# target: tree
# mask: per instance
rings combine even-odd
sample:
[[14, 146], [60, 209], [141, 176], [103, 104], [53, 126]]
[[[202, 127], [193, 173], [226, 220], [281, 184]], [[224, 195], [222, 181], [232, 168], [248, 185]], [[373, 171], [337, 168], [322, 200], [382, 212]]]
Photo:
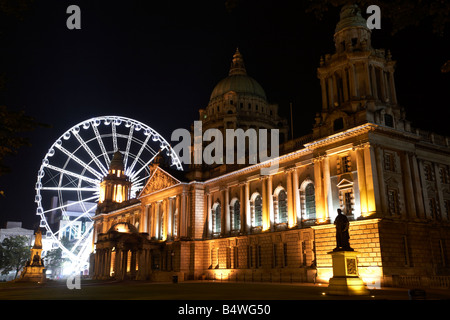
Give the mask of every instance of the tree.
[[27, 245], [28, 239], [26, 236], [12, 236], [4, 239], [0, 246], [0, 269], [3, 269], [1, 273], [3, 274], [7, 274], [11, 271], [15, 270], [15, 279], [19, 271], [23, 268], [30, 257], [30, 247]]
[[48, 269], [52, 271], [52, 276], [54, 276], [61, 273], [62, 264], [68, 259], [63, 258], [62, 255], [62, 250], [61, 248], [57, 248], [47, 251], [44, 259], [45, 261], [45, 265]]

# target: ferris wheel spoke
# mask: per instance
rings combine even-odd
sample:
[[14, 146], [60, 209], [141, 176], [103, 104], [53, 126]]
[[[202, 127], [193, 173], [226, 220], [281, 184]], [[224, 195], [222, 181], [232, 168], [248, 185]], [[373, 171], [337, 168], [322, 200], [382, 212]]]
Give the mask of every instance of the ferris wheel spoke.
[[48, 164], [47, 163], [46, 167], [53, 170], [69, 176], [70, 176], [83, 180], [92, 184], [93, 185], [98, 185], [100, 182], [101, 181], [90, 178], [84, 176], [55, 166]]
[[[73, 246], [71, 250], [69, 250], [73, 253], [80, 245], [80, 243], [82, 244], [82, 248], [86, 246], [87, 244], [85, 240], [87, 234], [88, 236], [92, 228], [92, 224], [91, 226], [89, 226], [88, 230], [86, 230], [84, 234], [80, 236], [80, 237], [77, 241]], [[82, 251], [81, 249], [80, 252]], [[84, 240], [84, 244], [83, 242]]]
[[130, 130], [128, 136], [126, 149], [124, 157], [124, 166], [126, 169], [127, 165], [129, 152], [133, 135], [134, 127], [132, 124], [130, 127]]
[[115, 121], [112, 121], [111, 126], [112, 130], [113, 146], [113, 150], [114, 152], [118, 150], [117, 137]]
[[64, 209], [69, 207], [83, 202], [87, 202], [90, 200], [94, 200], [100, 198], [98, 197], [100, 196], [96, 195], [79, 201], [76, 201], [63, 205], [53, 208], [47, 210], [42, 212], [42, 214], [44, 214], [53, 211], [61, 209]]
[[141, 168], [130, 176], [131, 181], [132, 180], [136, 178], [140, 173], [140, 172], [146, 168], [152, 163], [155, 158], [159, 153], [159, 152], [155, 154], [150, 160], [145, 163], [145, 165], [141, 166]]
[[89, 219], [90, 220], [92, 221], [91, 217], [89, 216], [90, 212], [96, 206], [93, 206], [86, 211], [75, 219], [70, 221], [71, 222], [65, 225], [56, 232], [53, 234], [57, 235], [60, 233], [62, 233], [69, 228], [73, 229], [74, 224], [80, 219], [87, 216]]
[[83, 147], [85, 150], [91, 157], [94, 162], [102, 172], [105, 176], [106, 175], [108, 171], [98, 159], [94, 154], [87, 144], [85, 142], [79, 135], [78, 133], [74, 132], [74, 135], [79, 142]]
[[135, 166], [142, 153], [145, 148], [147, 144], [149, 139], [150, 139], [151, 135], [147, 135], [147, 136], [144, 142], [141, 146], [141, 147], [132, 164], [128, 170], [129, 173], [133, 172]]
[[86, 169], [94, 175], [99, 179], [101, 180], [103, 178], [102, 174], [95, 170], [80, 159], [76, 156], [63, 147], [58, 145], [56, 145], [56, 149], [57, 148], [69, 157], [69, 158], [73, 160], [79, 164], [84, 168]]
[[104, 144], [102, 139], [100, 138], [102, 137], [98, 131], [97, 127], [94, 122], [93, 120], [92, 122], [92, 128], [94, 131], [95, 137], [97, 140], [99, 147], [100, 145], [100, 150], [102, 150], [102, 154], [104, 159], [105, 159], [105, 163], [109, 166], [110, 161], [111, 161], [108, 157], [108, 152], [106, 151], [105, 144]]
[[92, 192], [98, 192], [98, 188], [90, 187], [43, 187], [39, 188], [42, 190], [53, 191], [73, 191]]

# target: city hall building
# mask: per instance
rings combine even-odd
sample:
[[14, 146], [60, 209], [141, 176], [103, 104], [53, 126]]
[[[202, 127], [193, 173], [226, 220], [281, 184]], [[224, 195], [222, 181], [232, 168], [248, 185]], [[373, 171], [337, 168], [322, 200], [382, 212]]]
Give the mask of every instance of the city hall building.
[[[409, 281], [435, 282], [448, 281], [450, 273], [450, 178], [449, 173], [450, 157], [449, 138], [411, 127], [404, 110], [397, 102], [394, 74], [395, 64], [389, 51], [371, 47], [371, 33], [356, 6], [344, 6], [334, 36], [336, 51], [321, 58], [317, 73], [322, 91], [322, 107], [310, 134], [288, 141], [287, 121], [279, 116], [277, 106], [269, 103], [262, 87], [247, 74], [242, 56], [239, 50], [234, 54], [228, 76], [217, 84], [205, 109], [199, 110], [202, 129], [279, 129], [281, 143], [278, 157], [255, 164], [191, 165], [188, 173], [169, 170], [159, 158], [151, 166], [151, 176], [137, 198], [130, 199], [130, 182], [125, 174], [120, 152], [115, 153], [108, 176], [102, 182], [101, 197], [94, 220], [94, 250], [91, 266], [95, 278], [137, 279], [167, 282], [175, 275], [181, 280], [210, 279], [239, 281], [326, 282], [332, 275], [332, 262], [329, 254], [336, 246], [334, 221], [339, 207], [350, 221], [350, 245], [358, 253], [358, 273], [367, 285], [401, 285]], [[278, 168], [262, 175], [261, 170], [276, 163]]]

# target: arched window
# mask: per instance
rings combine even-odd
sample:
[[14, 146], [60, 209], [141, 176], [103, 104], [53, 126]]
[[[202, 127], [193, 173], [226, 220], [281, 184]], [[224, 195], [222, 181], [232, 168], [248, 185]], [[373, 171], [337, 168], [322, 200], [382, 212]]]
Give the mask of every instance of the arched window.
[[300, 198], [301, 202], [302, 220], [311, 220], [316, 219], [315, 196], [315, 189], [313, 181], [309, 179], [305, 179], [302, 183], [300, 187]]
[[239, 231], [241, 227], [241, 220], [240, 207], [240, 203], [238, 199], [233, 199], [235, 200], [232, 200], [230, 205], [231, 217], [232, 231]]
[[276, 189], [274, 203], [275, 223], [279, 224], [283, 223], [287, 223], [288, 219], [287, 214], [287, 195], [285, 190], [281, 187], [278, 191]]
[[315, 188], [313, 183], [309, 183], [305, 188], [305, 209], [308, 219], [314, 219], [316, 218], [315, 197]]
[[252, 207], [251, 205], [252, 213], [252, 227], [261, 227], [262, 225], [262, 200], [261, 195], [257, 194], [253, 197]]
[[212, 212], [212, 229], [213, 233], [220, 233], [221, 231], [221, 206], [219, 203], [215, 203], [217, 204], [214, 204]]

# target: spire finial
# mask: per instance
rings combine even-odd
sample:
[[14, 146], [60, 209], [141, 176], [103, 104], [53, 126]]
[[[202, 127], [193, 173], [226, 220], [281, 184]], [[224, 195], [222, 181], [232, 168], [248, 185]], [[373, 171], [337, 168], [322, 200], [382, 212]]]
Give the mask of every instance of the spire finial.
[[242, 55], [239, 51], [239, 48], [236, 48], [236, 51], [234, 55], [233, 56], [229, 73], [230, 77], [232, 75], [245, 75], [247, 74], [246, 71]]

